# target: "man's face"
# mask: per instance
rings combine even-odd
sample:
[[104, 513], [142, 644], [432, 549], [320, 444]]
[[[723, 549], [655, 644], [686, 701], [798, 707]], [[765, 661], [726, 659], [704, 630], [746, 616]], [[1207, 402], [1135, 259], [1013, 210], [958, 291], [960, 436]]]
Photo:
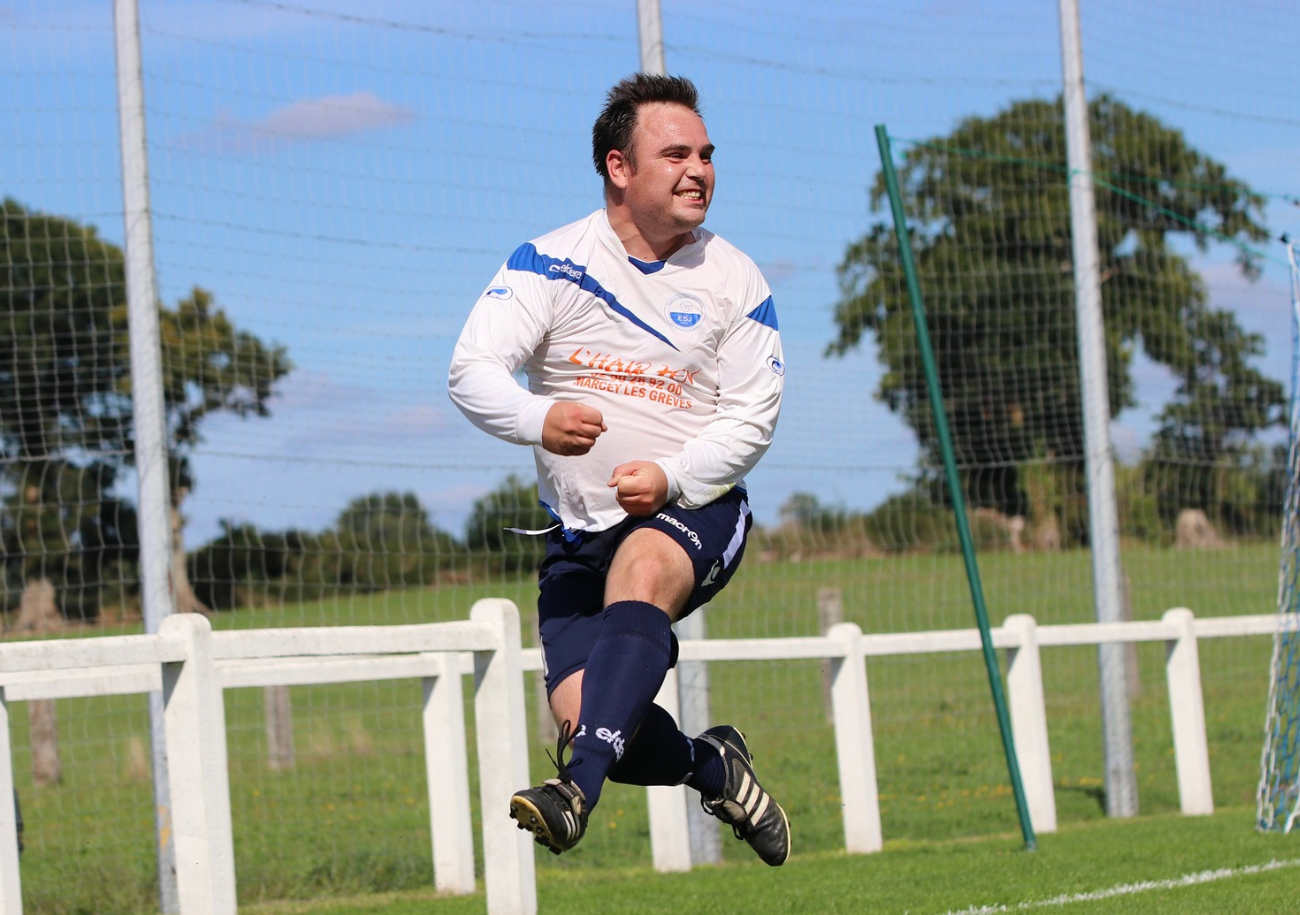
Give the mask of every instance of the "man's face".
[[625, 192], [625, 202], [635, 221], [645, 235], [675, 235], [690, 231], [702, 224], [712, 197], [715, 178], [712, 157], [714, 149], [701, 118], [688, 107], [669, 103], [653, 103], [641, 106], [632, 140], [634, 168], [624, 160], [619, 168], [611, 169], [611, 177]]

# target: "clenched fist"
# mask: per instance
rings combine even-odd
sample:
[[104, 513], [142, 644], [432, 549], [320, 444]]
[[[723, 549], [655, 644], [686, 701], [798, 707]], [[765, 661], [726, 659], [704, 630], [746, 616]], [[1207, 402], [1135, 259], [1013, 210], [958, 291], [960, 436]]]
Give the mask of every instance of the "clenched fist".
[[544, 422], [542, 437], [542, 447], [553, 454], [569, 456], [586, 454], [593, 446], [598, 436], [607, 429], [600, 411], [586, 404], [564, 401], [556, 403], [549, 409]]
[[654, 514], [668, 501], [668, 481], [664, 471], [657, 463], [646, 461], [633, 461], [616, 466], [612, 472], [608, 485], [616, 488], [616, 497], [619, 504], [630, 516], [648, 516]]

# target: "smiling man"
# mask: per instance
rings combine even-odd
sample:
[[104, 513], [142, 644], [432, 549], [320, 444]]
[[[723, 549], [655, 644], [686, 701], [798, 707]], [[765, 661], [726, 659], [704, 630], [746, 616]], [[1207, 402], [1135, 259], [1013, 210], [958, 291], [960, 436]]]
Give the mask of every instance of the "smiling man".
[[[692, 82], [682, 78], [639, 74], [615, 84], [593, 128], [593, 160], [604, 181], [605, 208], [521, 246], [510, 257], [472, 309], [454, 353], [449, 375], [449, 396], [476, 426], [506, 441], [533, 446], [541, 501], [555, 519], [539, 574], [538, 610], [547, 690], [560, 731], [556, 777], [513, 795], [509, 815], [557, 855], [581, 840], [606, 779], [637, 785], [688, 785], [699, 791], [702, 804], [771, 865], [784, 864], [791, 846], [787, 815], [756, 778], [744, 736], [732, 725], [715, 726], [692, 738], [653, 700], [678, 654], [671, 625], [712, 599], [729, 582], [743, 554], [751, 522], [745, 479], [767, 449], [776, 425], [785, 371], [771, 291], [752, 260], [702, 227], [714, 191], [713, 151]], [[512, 377], [522, 367], [527, 389]]]

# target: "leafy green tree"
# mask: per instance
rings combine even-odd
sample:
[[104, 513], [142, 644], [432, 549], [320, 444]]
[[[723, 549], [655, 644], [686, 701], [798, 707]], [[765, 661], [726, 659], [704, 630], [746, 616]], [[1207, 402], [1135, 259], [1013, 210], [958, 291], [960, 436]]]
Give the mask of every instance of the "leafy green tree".
[[1246, 357], [1262, 354], [1262, 341], [1257, 335], [1243, 334], [1227, 314], [1216, 312], [1193, 317], [1203, 325], [1199, 365], [1190, 360], [1177, 367], [1179, 382], [1177, 399], [1163, 410], [1154, 443], [1144, 461], [1159, 483], [1155, 490], [1161, 518], [1173, 522], [1182, 508], [1202, 508], [1233, 534], [1275, 536], [1282, 499], [1269, 500], [1269, 493], [1279, 491], [1287, 461], [1271, 454], [1250, 436], [1254, 431], [1285, 423], [1283, 387], [1245, 364]]
[[[0, 206], [0, 495], [8, 516], [1, 526], [7, 581], [27, 583], [47, 580], [56, 586], [65, 613], [95, 614], [105, 573], [104, 562], [134, 561], [134, 518], [114, 488], [121, 471], [135, 463], [124, 260], [121, 249], [99, 238], [95, 228], [29, 210], [10, 198]], [[243, 416], [269, 416], [268, 402], [276, 382], [291, 369], [285, 351], [236, 328], [204, 290], [196, 288], [173, 308], [159, 306], [165, 422], [172, 463], [174, 529], [178, 534], [180, 502], [193, 484], [188, 457], [199, 441], [202, 419], [217, 411]]]
[[779, 516], [783, 524], [813, 534], [826, 534], [838, 532], [844, 528], [850, 516], [844, 508], [824, 506], [816, 495], [804, 492], [797, 492], [790, 495], [779, 509]]
[[460, 551], [451, 535], [433, 527], [427, 512], [414, 493], [372, 493], [354, 500], [342, 511], [335, 525], [341, 558], [340, 582], [369, 590], [380, 590], [428, 583], [435, 580], [438, 569], [447, 567]]
[[[909, 148], [897, 170], [958, 464], [965, 469], [969, 501], [1014, 515], [1029, 513], [1019, 467], [1042, 457], [1051, 458], [1062, 473], [1075, 474], [1084, 452], [1077, 352], [1064, 121], [1060, 101], [1018, 102], [991, 118], [967, 118], [949, 136]], [[1249, 364], [1260, 351], [1260, 339], [1242, 330], [1230, 313], [1210, 307], [1206, 286], [1182, 252], [1191, 244], [1203, 251], [1217, 238], [1236, 242], [1236, 261], [1247, 278], [1259, 276], [1257, 256], [1245, 243], [1264, 240], [1263, 199], [1159, 120], [1103, 95], [1089, 106], [1098, 200], [1097, 218], [1111, 416], [1135, 402], [1132, 363], [1138, 348], [1180, 378], [1179, 388], [1162, 417], [1155, 454], [1168, 462], [1230, 460], [1253, 434], [1282, 420], [1282, 388]], [[827, 352], [842, 357], [870, 333], [886, 370], [876, 395], [915, 431], [922, 447], [922, 473], [933, 478], [942, 464], [893, 224], [882, 220], [848, 248], [839, 267], [840, 297], [835, 310], [836, 335]], [[887, 209], [887, 187], [879, 175], [870, 192], [874, 210]], [[1178, 484], [1190, 500], [1212, 499], [1210, 488]]]
[[450, 534], [433, 526], [428, 513], [413, 493], [377, 492], [352, 500], [341, 512], [331, 528], [317, 533], [294, 530], [281, 532], [260, 530], [253, 525], [221, 520], [221, 534], [188, 556], [188, 567], [198, 598], [213, 609], [227, 610], [285, 602], [296, 603], [339, 594], [340, 589], [374, 591], [436, 583], [443, 571], [456, 567], [465, 552]]
[[475, 502], [466, 524], [466, 545], [469, 550], [490, 553], [493, 559], [493, 571], [504, 573], [526, 571], [536, 565], [544, 555], [545, 543], [542, 537], [514, 533], [506, 529], [541, 530], [552, 527], [559, 522], [541, 505], [536, 482], [526, 482], [514, 474], [509, 474], [499, 487]]
[[212, 610], [233, 610], [243, 606], [261, 606], [284, 599], [287, 591], [293, 590], [295, 598], [302, 599], [289, 584], [297, 583], [304, 556], [316, 546], [316, 538], [292, 530], [284, 533], [259, 531], [254, 525], [220, 519], [221, 534], [190, 555], [187, 560], [188, 574], [199, 600]]
[[[260, 530], [253, 525], [222, 519], [220, 535], [187, 556], [188, 573], [198, 599], [211, 609], [223, 611], [251, 607], [263, 608], [280, 603], [295, 604], [337, 595], [344, 580], [345, 558], [337, 533], [332, 530], [315, 533], [292, 529], [281, 532]], [[356, 563], [355, 556], [345, 557], [349, 576]]]
[[779, 515], [782, 522], [789, 525], [805, 528], [817, 526], [826, 512], [819, 499], [815, 494], [804, 492], [795, 492], [789, 496], [779, 509]]
[[1172, 531], [1183, 508], [1201, 507], [1221, 532], [1239, 536], [1275, 538], [1281, 528], [1287, 468], [1286, 444], [1278, 444], [1270, 448], [1258, 443], [1229, 441], [1208, 459], [1194, 441], [1168, 435], [1163, 429], [1140, 466], [1156, 514], [1165, 530]]
[[106, 494], [113, 486], [116, 469], [103, 461], [80, 467], [66, 460], [43, 461], [39, 475], [28, 468], [10, 467], [0, 475], [0, 479], [9, 490], [0, 513], [0, 550], [3, 554], [4, 595], [0, 607], [9, 605], [33, 582], [47, 581], [61, 585], [60, 601], [64, 615], [77, 619], [96, 616], [102, 594], [125, 593], [136, 579], [134, 564], [138, 555], [137, 519], [133, 505]]

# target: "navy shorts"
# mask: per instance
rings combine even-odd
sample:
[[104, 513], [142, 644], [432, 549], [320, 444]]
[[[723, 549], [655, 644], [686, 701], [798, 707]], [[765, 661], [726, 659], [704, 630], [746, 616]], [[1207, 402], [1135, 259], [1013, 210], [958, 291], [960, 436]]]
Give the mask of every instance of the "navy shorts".
[[[632, 530], [651, 528], [670, 535], [692, 559], [696, 582], [683, 613], [684, 617], [712, 599], [729, 581], [742, 558], [752, 519], [744, 491], [735, 488], [725, 495], [700, 509], [684, 509], [671, 502], [652, 517], [629, 517], [615, 527], [600, 532], [581, 532], [572, 541], [558, 528], [547, 534], [547, 553], [540, 566], [538, 607], [544, 671], [548, 694], [572, 673], [584, 668], [604, 622], [604, 583], [615, 551]], [[677, 645], [673, 638], [672, 664], [676, 663]]]

